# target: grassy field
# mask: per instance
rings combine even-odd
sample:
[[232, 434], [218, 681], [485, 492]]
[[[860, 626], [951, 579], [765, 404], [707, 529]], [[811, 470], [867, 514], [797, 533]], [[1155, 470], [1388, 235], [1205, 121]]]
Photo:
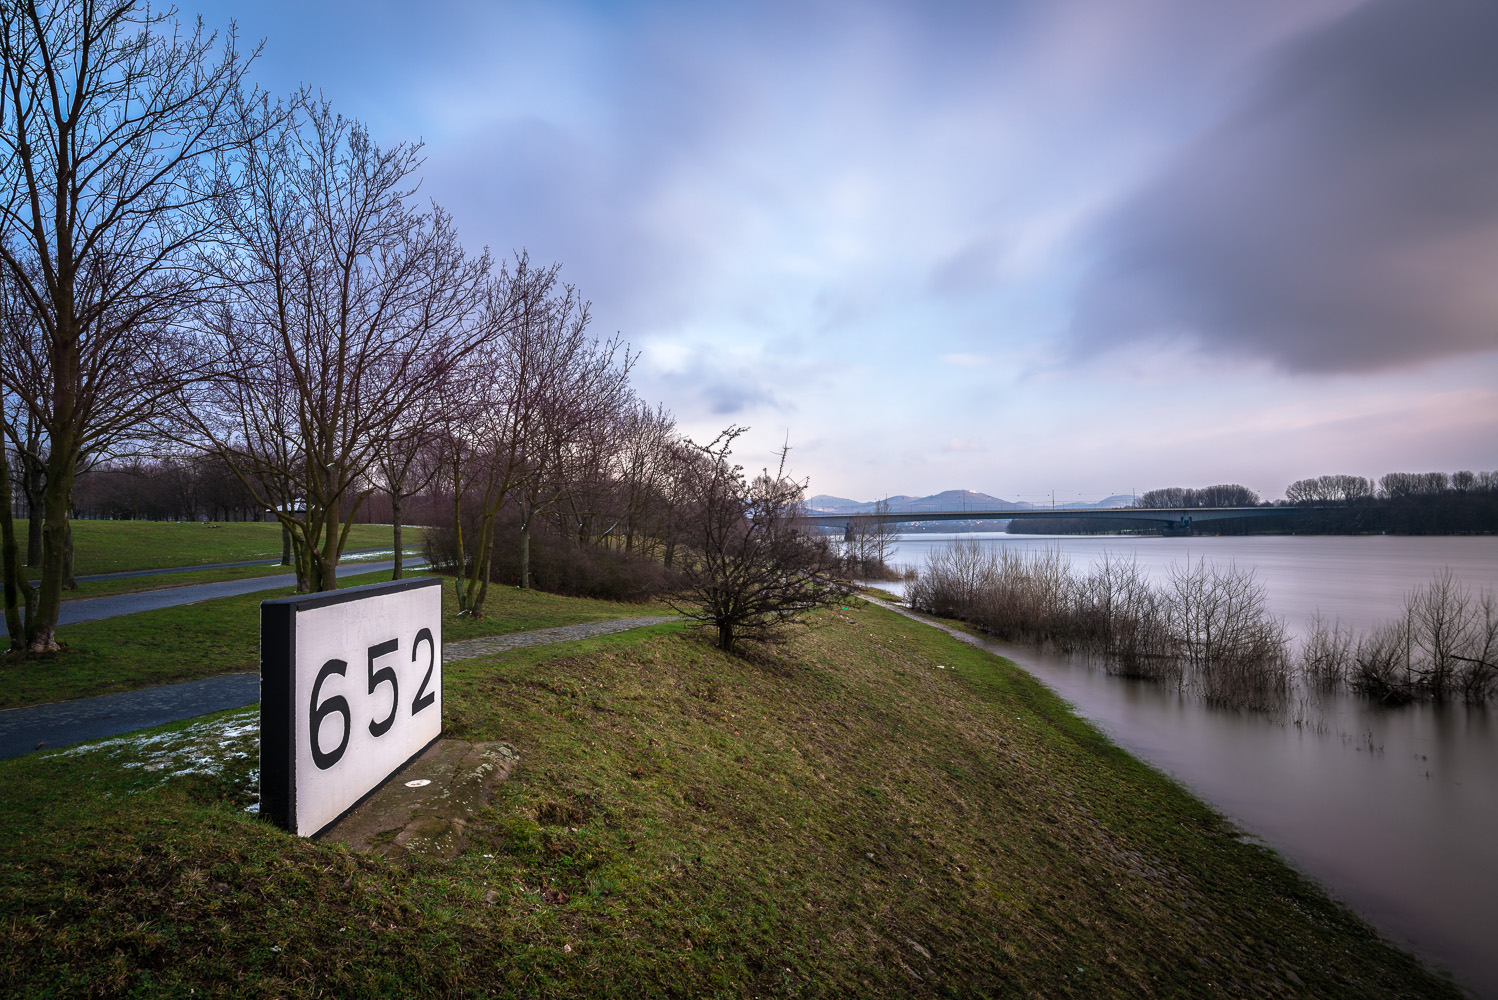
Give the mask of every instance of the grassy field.
[[[75, 572], [77, 576], [171, 567], [205, 565], [261, 559], [279, 559], [282, 551], [281, 530], [279, 524], [254, 522], [174, 522], [74, 520], [73, 525]], [[357, 524], [349, 532], [348, 551], [392, 545], [392, 530], [389, 525]], [[419, 529], [407, 529], [405, 539], [407, 546], [419, 542]], [[24, 542], [28, 521], [16, 520], [17, 537]]]
[[[0, 709], [88, 696], [239, 671], [259, 670], [259, 602], [292, 594], [291, 587], [61, 627], [57, 634], [69, 648], [61, 654], [13, 662], [0, 660]], [[503, 586], [491, 587], [484, 619], [458, 618], [453, 588], [444, 586], [444, 638], [448, 641], [611, 618], [670, 613], [659, 606], [573, 599]], [[369, 574], [347, 574], [340, 579], [346, 587], [390, 579], [389, 571]]]
[[[164, 735], [0, 762], [0, 994], [18, 997], [89, 996], [1010, 997], [1454, 997], [1458, 995], [1175, 784], [1116, 748], [1014, 665], [857, 600], [783, 646], [729, 658], [680, 624], [448, 665], [445, 683], [448, 736], [508, 742], [521, 752], [521, 768], [470, 826], [468, 849], [452, 862], [392, 862], [284, 835], [246, 811], [254, 763], [254, 713], [231, 714]], [[522, 604], [516, 620], [558, 615]]]

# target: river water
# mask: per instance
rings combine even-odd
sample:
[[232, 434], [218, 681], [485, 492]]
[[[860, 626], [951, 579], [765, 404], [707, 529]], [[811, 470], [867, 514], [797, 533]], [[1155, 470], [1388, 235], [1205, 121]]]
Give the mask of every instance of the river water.
[[[1025, 667], [1107, 732], [1117, 744], [1173, 775], [1314, 878], [1400, 945], [1409, 948], [1480, 996], [1498, 999], [1498, 709], [1459, 705], [1383, 708], [1347, 695], [1302, 702], [1281, 718], [1215, 708], [1155, 684], [1118, 678], [1075, 658], [994, 642], [990, 647]], [[1169, 538], [1114, 536], [975, 535], [901, 535], [891, 563], [922, 567], [927, 554], [957, 537], [1032, 550], [1054, 545], [1082, 569], [1103, 555], [1136, 559], [1151, 577], [1163, 581], [1171, 565], [1201, 559], [1253, 568], [1266, 589], [1268, 605], [1294, 635], [1317, 610], [1361, 632], [1402, 613], [1404, 595], [1446, 566], [1470, 587], [1498, 590], [1498, 537], [1393, 537], [1277, 536]]]

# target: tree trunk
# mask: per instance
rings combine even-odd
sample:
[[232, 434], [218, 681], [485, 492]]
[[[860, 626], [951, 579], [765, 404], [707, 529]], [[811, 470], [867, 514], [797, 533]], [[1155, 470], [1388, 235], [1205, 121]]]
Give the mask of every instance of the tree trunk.
[[337, 572], [340, 517], [336, 506], [330, 505], [325, 514], [323, 527], [324, 531], [320, 558], [315, 559], [317, 572], [315, 586], [317, 592], [332, 591], [337, 589]]
[[36, 621], [28, 643], [28, 651], [36, 653], [60, 650], [55, 634], [65, 581], [70, 504], [74, 470], [73, 464], [64, 458], [70, 452], [69, 441], [53, 441], [49, 457], [44, 498], [43, 548], [42, 570], [37, 603]]
[[[13, 491], [9, 465], [0, 449], [0, 574], [3, 578], [4, 596], [4, 611], [10, 650], [23, 650], [28, 646], [27, 626], [34, 621], [33, 591], [24, 574], [14, 527], [12, 509]], [[33, 523], [40, 525], [39, 519], [33, 519]]]
[[42, 558], [42, 536], [43, 510], [41, 490], [41, 475], [39, 470], [35, 470], [30, 462], [22, 459], [23, 490], [27, 499], [28, 519], [26, 559], [26, 565], [30, 567], [38, 566]]
[[469, 611], [465, 581], [465, 557], [461, 510], [461, 490], [457, 470], [454, 469], [454, 488], [453, 519], [455, 542], [455, 581], [459, 615]]
[[36, 456], [40, 453], [41, 443], [40, 427], [29, 417], [25, 448], [18, 451], [21, 485], [27, 504], [28, 527], [27, 534], [26, 567], [36, 567], [41, 563], [42, 555], [43, 489], [45, 481], [45, 468]]
[[76, 590], [78, 586], [74, 575], [74, 549], [71, 511], [64, 534], [63, 581], [63, 589], [68, 590]]
[[312, 569], [312, 557], [309, 545], [300, 534], [293, 533], [294, 564], [296, 569], [296, 593], [307, 593], [311, 589]]
[[720, 621], [717, 625], [718, 633], [718, 649], [728, 652], [733, 649], [734, 639], [733, 625], [727, 622]]
[[522, 521], [520, 529], [521, 540], [520, 551], [520, 588], [525, 589], [530, 589], [530, 536], [529, 517]]
[[282, 553], [280, 565], [285, 566], [292, 565], [292, 537], [289, 527], [283, 522], [281, 522], [282, 536]]
[[401, 498], [392, 492], [391, 501], [393, 533], [394, 563], [392, 574], [392, 580], [399, 580], [403, 578], [402, 552], [402, 519]]

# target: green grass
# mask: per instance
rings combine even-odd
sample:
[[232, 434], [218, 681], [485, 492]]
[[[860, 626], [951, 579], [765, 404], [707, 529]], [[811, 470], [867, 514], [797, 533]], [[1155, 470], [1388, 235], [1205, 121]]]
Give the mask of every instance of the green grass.
[[[733, 659], [678, 625], [448, 665], [445, 682], [448, 736], [508, 742], [521, 752], [521, 767], [470, 825], [467, 849], [453, 862], [393, 862], [287, 836], [245, 812], [254, 735], [225, 736], [245, 713], [149, 747], [127, 742], [0, 763], [0, 992], [8, 996], [552, 996], [556, 997], [753, 996], [1167, 997], [1178, 996], [1453, 997], [1457, 994], [1174, 783], [1116, 748], [1014, 665], [858, 601], [779, 648]], [[222, 762], [176, 778], [193, 743], [220, 748]]]
[[[259, 606], [262, 601], [291, 594], [291, 588], [284, 588], [60, 627], [57, 635], [69, 647], [62, 653], [28, 659], [0, 658], [0, 709], [90, 696], [241, 671], [259, 671]], [[444, 586], [444, 639], [448, 641], [613, 618], [670, 613], [659, 605], [573, 599], [508, 587], [491, 587], [485, 618], [457, 617], [454, 591], [449, 581]], [[343, 575], [339, 580], [344, 587], [389, 580], [387, 572]]]
[[[74, 520], [73, 527], [75, 574], [79, 576], [149, 569], [214, 564], [255, 559], [280, 559], [282, 547], [280, 524], [256, 522], [175, 522]], [[392, 545], [392, 529], [387, 525], [359, 524], [352, 526], [346, 548], [352, 550]], [[24, 544], [28, 522], [24, 518], [15, 522], [18, 539]], [[419, 542], [419, 528], [408, 528], [404, 534], [407, 545]]]

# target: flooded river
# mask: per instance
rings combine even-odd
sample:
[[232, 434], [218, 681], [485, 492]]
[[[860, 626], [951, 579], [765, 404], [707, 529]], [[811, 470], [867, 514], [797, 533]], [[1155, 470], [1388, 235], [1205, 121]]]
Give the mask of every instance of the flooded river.
[[[1397, 943], [1413, 950], [1481, 997], [1498, 997], [1498, 709], [1421, 705], [1386, 710], [1349, 696], [1301, 704], [1284, 719], [1217, 709], [1153, 684], [1116, 678], [1077, 659], [996, 643], [991, 647], [1030, 670], [1129, 751], [1172, 774], [1328, 888]], [[1136, 558], [1152, 577], [1163, 580], [1171, 564], [1200, 559], [1253, 567], [1266, 589], [1269, 608], [1295, 633], [1317, 611], [1362, 631], [1401, 613], [1404, 594], [1447, 566], [1470, 587], [1498, 590], [1498, 537], [1324, 537], [1152, 538], [975, 534], [986, 544], [1035, 548], [1054, 545], [1083, 567], [1103, 554]], [[922, 566], [926, 555], [955, 536], [908, 535], [901, 538], [892, 563]]]

